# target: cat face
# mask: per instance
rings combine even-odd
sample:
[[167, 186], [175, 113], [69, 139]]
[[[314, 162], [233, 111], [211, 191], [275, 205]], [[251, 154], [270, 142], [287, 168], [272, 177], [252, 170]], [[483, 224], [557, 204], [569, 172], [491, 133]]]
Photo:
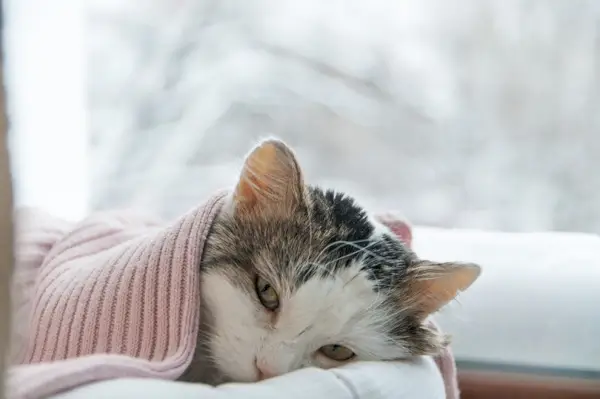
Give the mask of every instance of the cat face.
[[247, 158], [237, 186], [217, 220], [208, 240], [203, 262], [201, 291], [203, 302], [211, 317], [206, 342], [214, 365], [226, 379], [236, 381], [255, 381], [310, 366], [329, 368], [359, 360], [391, 360], [426, 354], [437, 354], [447, 343], [447, 339], [428, 327], [425, 318], [454, 298], [458, 292], [467, 288], [479, 276], [479, 267], [471, 264], [435, 263], [421, 260], [386, 227], [373, 219], [351, 198], [343, 194], [305, 185], [295, 155], [283, 142], [268, 139], [255, 148]]

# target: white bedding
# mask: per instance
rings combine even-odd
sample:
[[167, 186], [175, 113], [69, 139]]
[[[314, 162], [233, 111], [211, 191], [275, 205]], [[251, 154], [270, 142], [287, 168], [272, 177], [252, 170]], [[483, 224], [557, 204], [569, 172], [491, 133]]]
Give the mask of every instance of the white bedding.
[[254, 399], [297, 399], [359, 399], [445, 399], [443, 380], [432, 358], [424, 357], [410, 363], [358, 363], [335, 370], [305, 369], [255, 384], [226, 384], [218, 387], [196, 384], [158, 380], [136, 379], [122, 379], [95, 383], [52, 397], [54, 399], [116, 399], [121, 398], [168, 399]]

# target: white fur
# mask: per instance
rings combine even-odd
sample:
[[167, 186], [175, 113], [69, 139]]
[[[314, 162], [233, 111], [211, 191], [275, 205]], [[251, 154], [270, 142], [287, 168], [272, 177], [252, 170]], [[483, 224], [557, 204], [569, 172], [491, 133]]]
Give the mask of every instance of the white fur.
[[392, 231], [385, 225], [375, 218], [370, 215], [369, 216], [369, 221], [372, 225], [374, 228], [373, 233], [370, 238], [375, 238], [383, 236], [385, 234], [389, 234], [393, 235]]
[[398, 358], [405, 356], [405, 351], [397, 345], [391, 345], [381, 331], [380, 325], [391, 316], [378, 309], [381, 299], [373, 290], [372, 284], [361, 272], [358, 264], [341, 272], [334, 278], [314, 278], [302, 285], [288, 297], [280, 297], [280, 311], [274, 323], [271, 314], [261, 306], [255, 297], [233, 285], [227, 276], [217, 271], [212, 271], [203, 276], [202, 293], [204, 303], [214, 316], [214, 334], [211, 338], [210, 346], [213, 358], [220, 372], [229, 378], [239, 381], [255, 381], [258, 377], [258, 366], [264, 372], [271, 375], [279, 375], [301, 368], [311, 366], [330, 368], [342, 364], [325, 357], [318, 351], [321, 346], [329, 344], [338, 344], [347, 346], [357, 354], [354, 360], [368, 360]]

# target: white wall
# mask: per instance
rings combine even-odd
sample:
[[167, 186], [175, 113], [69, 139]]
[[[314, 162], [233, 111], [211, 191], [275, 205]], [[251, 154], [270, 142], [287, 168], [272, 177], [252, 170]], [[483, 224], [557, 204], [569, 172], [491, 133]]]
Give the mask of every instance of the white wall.
[[59, 0], [50, 2], [39, 0], [9, 0], [5, 2], [5, 38], [8, 103], [10, 114], [10, 141], [17, 206], [39, 206], [57, 215], [68, 218], [78, 218], [85, 214], [88, 208], [88, 183], [85, 72], [84, 8], [81, 0]]

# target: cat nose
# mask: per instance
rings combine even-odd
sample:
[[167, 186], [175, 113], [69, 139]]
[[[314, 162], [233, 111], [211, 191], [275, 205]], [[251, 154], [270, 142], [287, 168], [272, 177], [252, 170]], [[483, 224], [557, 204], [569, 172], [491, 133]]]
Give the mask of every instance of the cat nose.
[[275, 375], [277, 374], [268, 370], [263, 370], [259, 368], [258, 371], [258, 380], [261, 381], [277, 376]]
[[256, 362], [256, 366], [258, 371], [258, 380], [260, 381], [271, 378], [276, 376], [277, 374], [271, 369], [262, 361], [257, 360]]

